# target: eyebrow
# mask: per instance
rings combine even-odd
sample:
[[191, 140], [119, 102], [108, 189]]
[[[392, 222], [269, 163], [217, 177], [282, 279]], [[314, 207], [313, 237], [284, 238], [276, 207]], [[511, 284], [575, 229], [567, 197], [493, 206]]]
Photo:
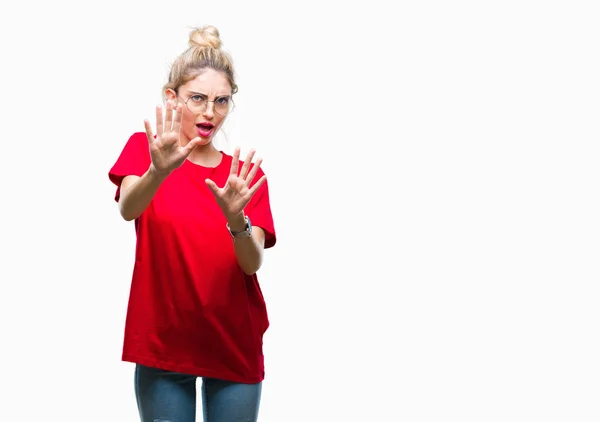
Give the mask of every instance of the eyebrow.
[[[192, 91], [187, 91], [191, 94], [189, 95], [201, 95], [207, 97], [208, 97], [208, 95], [204, 93]], [[231, 97], [231, 95], [225, 94], [223, 95], [217, 95], [216, 98]]]

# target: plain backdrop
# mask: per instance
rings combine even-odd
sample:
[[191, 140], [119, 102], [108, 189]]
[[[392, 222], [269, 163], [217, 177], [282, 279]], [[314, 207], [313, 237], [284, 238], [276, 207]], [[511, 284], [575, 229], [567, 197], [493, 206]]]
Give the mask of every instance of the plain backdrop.
[[172, 60], [186, 48], [190, 27], [215, 24], [235, 62], [240, 90], [220, 141], [227, 147], [256, 148], [267, 174], [279, 243], [267, 253], [259, 275], [272, 323], [265, 336], [266, 373], [259, 421], [478, 421], [599, 421], [600, 413], [599, 267], [598, 118], [600, 107], [599, 15], [593, 1], [413, 2], [238, 2], [174, 1], [157, 3], [134, 1], [66, 2], [12, 2], [1, 10], [2, 73], [0, 278], [2, 419], [18, 421], [137, 421], [132, 365], [119, 361], [135, 246], [134, 227], [119, 217], [108, 172], [131, 133], [143, 130], [143, 119], [151, 118]]

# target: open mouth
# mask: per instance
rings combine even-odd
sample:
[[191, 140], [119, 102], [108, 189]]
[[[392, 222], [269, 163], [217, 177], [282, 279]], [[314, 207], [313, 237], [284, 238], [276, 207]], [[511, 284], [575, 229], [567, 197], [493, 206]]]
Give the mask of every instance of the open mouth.
[[211, 135], [214, 129], [214, 125], [212, 123], [206, 122], [202, 122], [204, 123], [200, 123], [196, 124], [199, 136], [203, 137], [207, 137]]

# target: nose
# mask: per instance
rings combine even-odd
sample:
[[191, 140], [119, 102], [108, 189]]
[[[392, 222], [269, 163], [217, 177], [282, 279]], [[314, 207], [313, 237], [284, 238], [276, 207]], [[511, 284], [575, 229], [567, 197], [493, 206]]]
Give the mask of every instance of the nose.
[[204, 113], [203, 111], [203, 116], [208, 120], [212, 119], [214, 116], [214, 103], [212, 102], [207, 102], [205, 108]]

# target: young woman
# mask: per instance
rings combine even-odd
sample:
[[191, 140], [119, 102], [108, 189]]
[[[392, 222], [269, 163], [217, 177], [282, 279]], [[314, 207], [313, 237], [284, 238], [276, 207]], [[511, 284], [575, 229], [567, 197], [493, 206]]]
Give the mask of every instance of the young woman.
[[205, 422], [257, 421], [264, 369], [262, 339], [269, 324], [266, 308], [256, 274], [263, 261], [263, 250], [274, 246], [276, 238], [269, 200], [268, 185], [259, 159], [253, 164], [254, 151], [250, 151], [244, 162], [239, 160], [239, 148], [231, 156], [217, 149], [212, 141], [234, 106], [233, 97], [237, 90], [231, 57], [222, 50], [218, 29], [208, 26], [190, 32], [189, 48], [173, 62], [167, 84], [162, 88], [167, 109], [156, 108], [156, 134], [152, 132], [151, 124], [145, 120], [145, 132], [133, 133], [109, 173], [110, 180], [117, 186], [115, 198], [123, 219], [135, 222], [137, 242], [124, 339], [123, 360], [135, 363], [135, 389], [141, 421], [194, 422], [196, 412], [196, 379], [201, 376], [204, 417]]

